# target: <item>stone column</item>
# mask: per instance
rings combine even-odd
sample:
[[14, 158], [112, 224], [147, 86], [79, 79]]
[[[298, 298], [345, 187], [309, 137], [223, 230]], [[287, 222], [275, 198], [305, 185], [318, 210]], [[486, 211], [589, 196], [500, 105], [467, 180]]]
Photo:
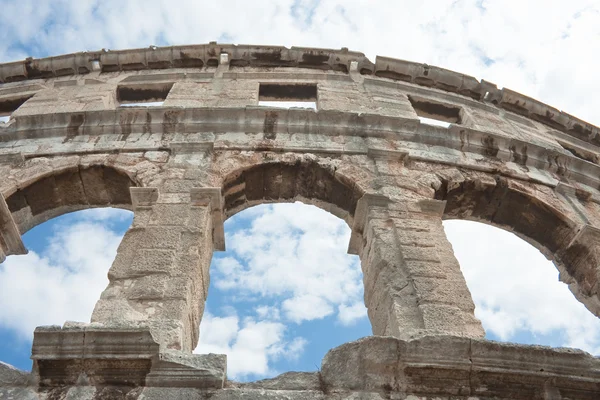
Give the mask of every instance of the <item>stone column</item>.
[[27, 251], [22, 241], [20, 232], [15, 222], [12, 217], [12, 215], [2, 194], [0, 194], [0, 264], [4, 261], [7, 256], [12, 255], [26, 254]]
[[474, 315], [474, 304], [459, 266], [443, 229], [441, 216], [446, 203], [435, 200], [424, 200], [416, 202], [394, 202], [383, 196], [366, 194], [358, 203], [350, 251], [360, 254], [364, 278], [365, 300], [374, 334], [409, 339], [425, 335], [453, 335], [476, 338], [484, 337], [484, 331], [479, 320]]
[[92, 315], [92, 322], [98, 322], [110, 327], [148, 326], [153, 336], [163, 349], [173, 349], [191, 352], [198, 342], [200, 320], [202, 316], [209, 283], [209, 268], [212, 256], [214, 236], [222, 237], [221, 197], [219, 188], [193, 188], [189, 194], [160, 194], [157, 188], [131, 188], [131, 196], [135, 215], [133, 223], [120, 244], [116, 258], [108, 274], [110, 283], [101, 296]]

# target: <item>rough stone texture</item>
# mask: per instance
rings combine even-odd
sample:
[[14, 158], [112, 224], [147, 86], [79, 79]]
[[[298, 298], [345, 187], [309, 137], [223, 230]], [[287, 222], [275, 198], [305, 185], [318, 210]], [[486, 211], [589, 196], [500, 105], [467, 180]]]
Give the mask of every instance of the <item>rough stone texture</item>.
[[133, 192], [136, 216], [131, 227], [126, 233], [118, 249], [117, 256], [108, 274], [110, 283], [98, 302], [92, 315], [92, 321], [115, 327], [127, 326], [132, 323], [143, 323], [149, 326], [153, 335], [164, 349], [173, 349], [191, 352], [196, 346], [199, 334], [199, 326], [209, 285], [208, 270], [212, 254], [212, 210], [210, 201], [190, 203], [189, 196], [160, 196], [154, 188], [139, 188]]
[[217, 354], [199, 355], [193, 355], [171, 350], [160, 353], [154, 363], [151, 371], [146, 377], [146, 386], [187, 388], [187, 387], [207, 389], [216, 388], [223, 388], [226, 377], [226, 356]]
[[403, 341], [395, 338], [374, 336], [343, 345], [330, 351], [323, 360], [321, 376], [327, 391], [346, 390], [398, 393], [420, 396], [440, 396], [464, 398], [539, 399], [597, 399], [600, 392], [600, 360], [582, 351], [571, 349], [552, 349], [547, 347], [518, 345], [448, 336], [425, 337], [411, 341]]
[[228, 382], [228, 387], [232, 388], [253, 389], [288, 390], [313, 390], [318, 391], [322, 390], [322, 382], [320, 374], [317, 372], [287, 372], [274, 378], [248, 383], [242, 383]]
[[0, 361], [0, 387], [9, 386], [27, 386], [32, 383], [31, 374], [17, 369], [5, 363]]
[[[148, 327], [124, 328], [107, 327], [96, 324], [66, 324], [63, 328], [55, 326], [36, 328], [31, 356], [34, 361], [33, 372], [40, 390], [48, 392], [64, 390], [70, 386], [81, 386], [98, 387], [113, 386], [117, 388], [130, 387], [186, 387], [208, 389], [223, 388], [226, 377], [226, 356], [213, 354], [203, 355], [195, 355], [175, 350], [163, 350], [153, 337]], [[26, 386], [35, 382], [29, 375], [2, 365], [0, 377], [4, 386]]]
[[[532, 398], [557, 399], [599, 398], [596, 361], [580, 353], [496, 344], [478, 340], [485, 333], [473, 314], [473, 301], [441, 225], [442, 218], [473, 219], [515, 232], [552, 259], [575, 296], [592, 312], [600, 317], [600, 129], [568, 114], [494, 84], [434, 66], [381, 57], [371, 62], [361, 53], [339, 50], [209, 44], [205, 45], [93, 52], [0, 64], [0, 115], [12, 115], [0, 125], [0, 258], [26, 252], [19, 235], [53, 217], [83, 208], [111, 206], [134, 210], [134, 222], [123, 239], [108, 277], [110, 282], [96, 306], [89, 325], [68, 323], [62, 328], [46, 328], [35, 331], [33, 386], [24, 387], [7, 378], [0, 382], [0, 397], [56, 399], [71, 398], [125, 398], [420, 399]], [[225, 249], [223, 221], [230, 216], [255, 204], [296, 201], [313, 204], [344, 219], [353, 230], [348, 251], [361, 257], [369, 318], [377, 337], [341, 347], [325, 358], [322, 374], [293, 374], [253, 384], [227, 385], [223, 357], [196, 358], [189, 353], [196, 346], [209, 280], [209, 266], [213, 251]], [[259, 107], [260, 100], [316, 100], [317, 109]], [[142, 335], [150, 353], [124, 340], [133, 333]], [[130, 102], [164, 101], [160, 107], [122, 107]], [[448, 128], [423, 124], [419, 116], [449, 122]]]

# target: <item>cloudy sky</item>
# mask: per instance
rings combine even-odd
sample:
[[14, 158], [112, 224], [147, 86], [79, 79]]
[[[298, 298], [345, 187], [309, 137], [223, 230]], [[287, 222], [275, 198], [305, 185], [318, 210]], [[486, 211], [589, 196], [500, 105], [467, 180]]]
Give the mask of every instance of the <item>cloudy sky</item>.
[[[600, 126], [600, 74], [600, 3], [596, 0], [506, 0], [440, 1], [312, 0], [197, 1], [137, 0], [70, 1], [0, 0], [0, 62], [86, 50], [111, 49], [209, 42], [271, 44], [341, 48], [363, 51], [371, 58], [381, 55], [434, 64], [475, 76], [532, 96]], [[228, 251], [214, 255], [209, 302], [201, 328], [201, 343], [196, 352], [223, 352], [229, 355], [228, 369], [231, 379], [252, 380], [290, 370], [316, 370], [327, 349], [371, 333], [362, 302], [361, 273], [358, 258], [345, 254], [350, 233], [344, 222], [321, 210], [300, 204], [255, 207], [235, 216], [226, 223]], [[107, 282], [106, 276], [120, 239], [132, 220], [129, 212], [106, 209], [67, 215], [37, 227], [24, 235], [31, 254], [10, 257], [0, 267], [0, 359], [28, 370], [32, 331], [36, 325], [61, 324], [66, 320], [88, 321], [93, 305]], [[444, 224], [472, 293], [489, 339], [578, 347], [600, 355], [600, 322], [572, 297], [565, 285], [559, 283], [557, 270], [539, 252], [510, 233], [470, 222], [449, 221]]]

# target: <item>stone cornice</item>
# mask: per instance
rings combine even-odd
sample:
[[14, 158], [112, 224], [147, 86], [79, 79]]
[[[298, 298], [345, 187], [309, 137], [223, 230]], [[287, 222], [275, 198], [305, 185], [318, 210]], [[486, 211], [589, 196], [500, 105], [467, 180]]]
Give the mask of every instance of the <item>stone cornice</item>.
[[46, 79], [72, 75], [84, 75], [94, 72], [136, 71], [154, 69], [189, 68], [196, 69], [218, 67], [222, 54], [227, 54], [228, 67], [290, 67], [337, 71], [346, 74], [355, 68], [357, 72], [365, 76], [374, 76], [383, 81], [400, 81], [459, 94], [496, 107], [507, 110], [544, 124], [584, 141], [600, 143], [600, 128], [542, 102], [506, 88], [498, 89], [497, 85], [465, 74], [426, 64], [379, 56], [372, 62], [362, 53], [343, 48], [339, 50], [295, 47], [219, 44], [212, 42], [208, 44], [162, 47], [151, 46], [147, 48], [113, 51], [105, 50], [75, 53], [38, 59], [29, 58], [25, 60], [0, 64], [0, 84], [25, 80]]
[[[317, 112], [304, 109], [277, 109], [278, 120], [275, 133], [286, 135], [306, 135], [307, 141], [268, 140], [237, 142], [220, 138], [220, 134], [241, 132], [248, 133], [260, 133], [264, 131], [265, 116], [271, 109], [263, 107], [223, 108], [177, 108], [153, 107], [149, 108], [120, 108], [116, 110], [49, 114], [20, 117], [0, 130], [0, 143], [8, 144], [0, 152], [0, 161], [42, 156], [122, 151], [169, 150], [177, 153], [213, 150], [240, 150], [324, 153], [334, 155], [364, 154], [374, 158], [399, 157], [389, 149], [402, 148], [403, 158], [453, 165], [532, 181], [555, 187], [561, 179], [568, 179], [595, 189], [600, 188], [600, 166], [569, 154], [517, 139], [458, 125], [451, 125], [448, 129], [421, 124], [417, 119], [325, 110]], [[309, 141], [310, 135], [360, 137], [360, 141], [353, 140], [341, 143]], [[64, 137], [62, 145], [43, 149], [36, 138]], [[121, 137], [126, 133], [130, 135], [141, 134], [156, 138], [142, 142], [129, 142]], [[182, 141], [183, 135], [192, 134], [204, 134], [205, 140]], [[78, 136], [104, 136], [101, 142], [74, 140]], [[82, 121], [74, 134], [71, 122], [75, 117]], [[130, 121], [124, 128], [122, 120]]]

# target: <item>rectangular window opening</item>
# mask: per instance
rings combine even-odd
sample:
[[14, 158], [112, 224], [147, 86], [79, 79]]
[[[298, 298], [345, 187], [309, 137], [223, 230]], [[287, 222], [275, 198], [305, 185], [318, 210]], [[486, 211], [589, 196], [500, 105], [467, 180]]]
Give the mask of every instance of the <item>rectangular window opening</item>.
[[10, 119], [10, 115], [6, 115], [4, 116], [0, 116], [0, 123], [8, 123]]
[[259, 106], [271, 107], [280, 108], [307, 108], [315, 110], [317, 109], [316, 101], [308, 102], [286, 101], [259, 101]]
[[418, 116], [420, 117], [418, 117], [421, 123], [424, 124], [435, 126], [441, 126], [439, 127], [449, 128], [451, 124], [450, 122], [443, 121], [435, 119], [423, 117]]
[[283, 84], [261, 83], [259, 87], [259, 106], [275, 107], [282, 108], [309, 108], [315, 110], [317, 109], [317, 85], [313, 83], [307, 84], [302, 83], [298, 84]]
[[129, 85], [122, 85], [117, 87], [117, 99], [121, 107], [158, 107], [162, 106], [168, 95], [174, 83], [159, 83], [157, 84]]
[[157, 102], [140, 102], [124, 103], [120, 104], [120, 107], [159, 107], [163, 106], [164, 102], [165, 101], [159, 101]]
[[452, 124], [461, 124], [461, 119], [462, 110], [460, 107], [435, 101], [435, 100], [428, 99], [416, 96], [408, 96], [408, 99], [422, 124], [438, 126], [447, 128]]

